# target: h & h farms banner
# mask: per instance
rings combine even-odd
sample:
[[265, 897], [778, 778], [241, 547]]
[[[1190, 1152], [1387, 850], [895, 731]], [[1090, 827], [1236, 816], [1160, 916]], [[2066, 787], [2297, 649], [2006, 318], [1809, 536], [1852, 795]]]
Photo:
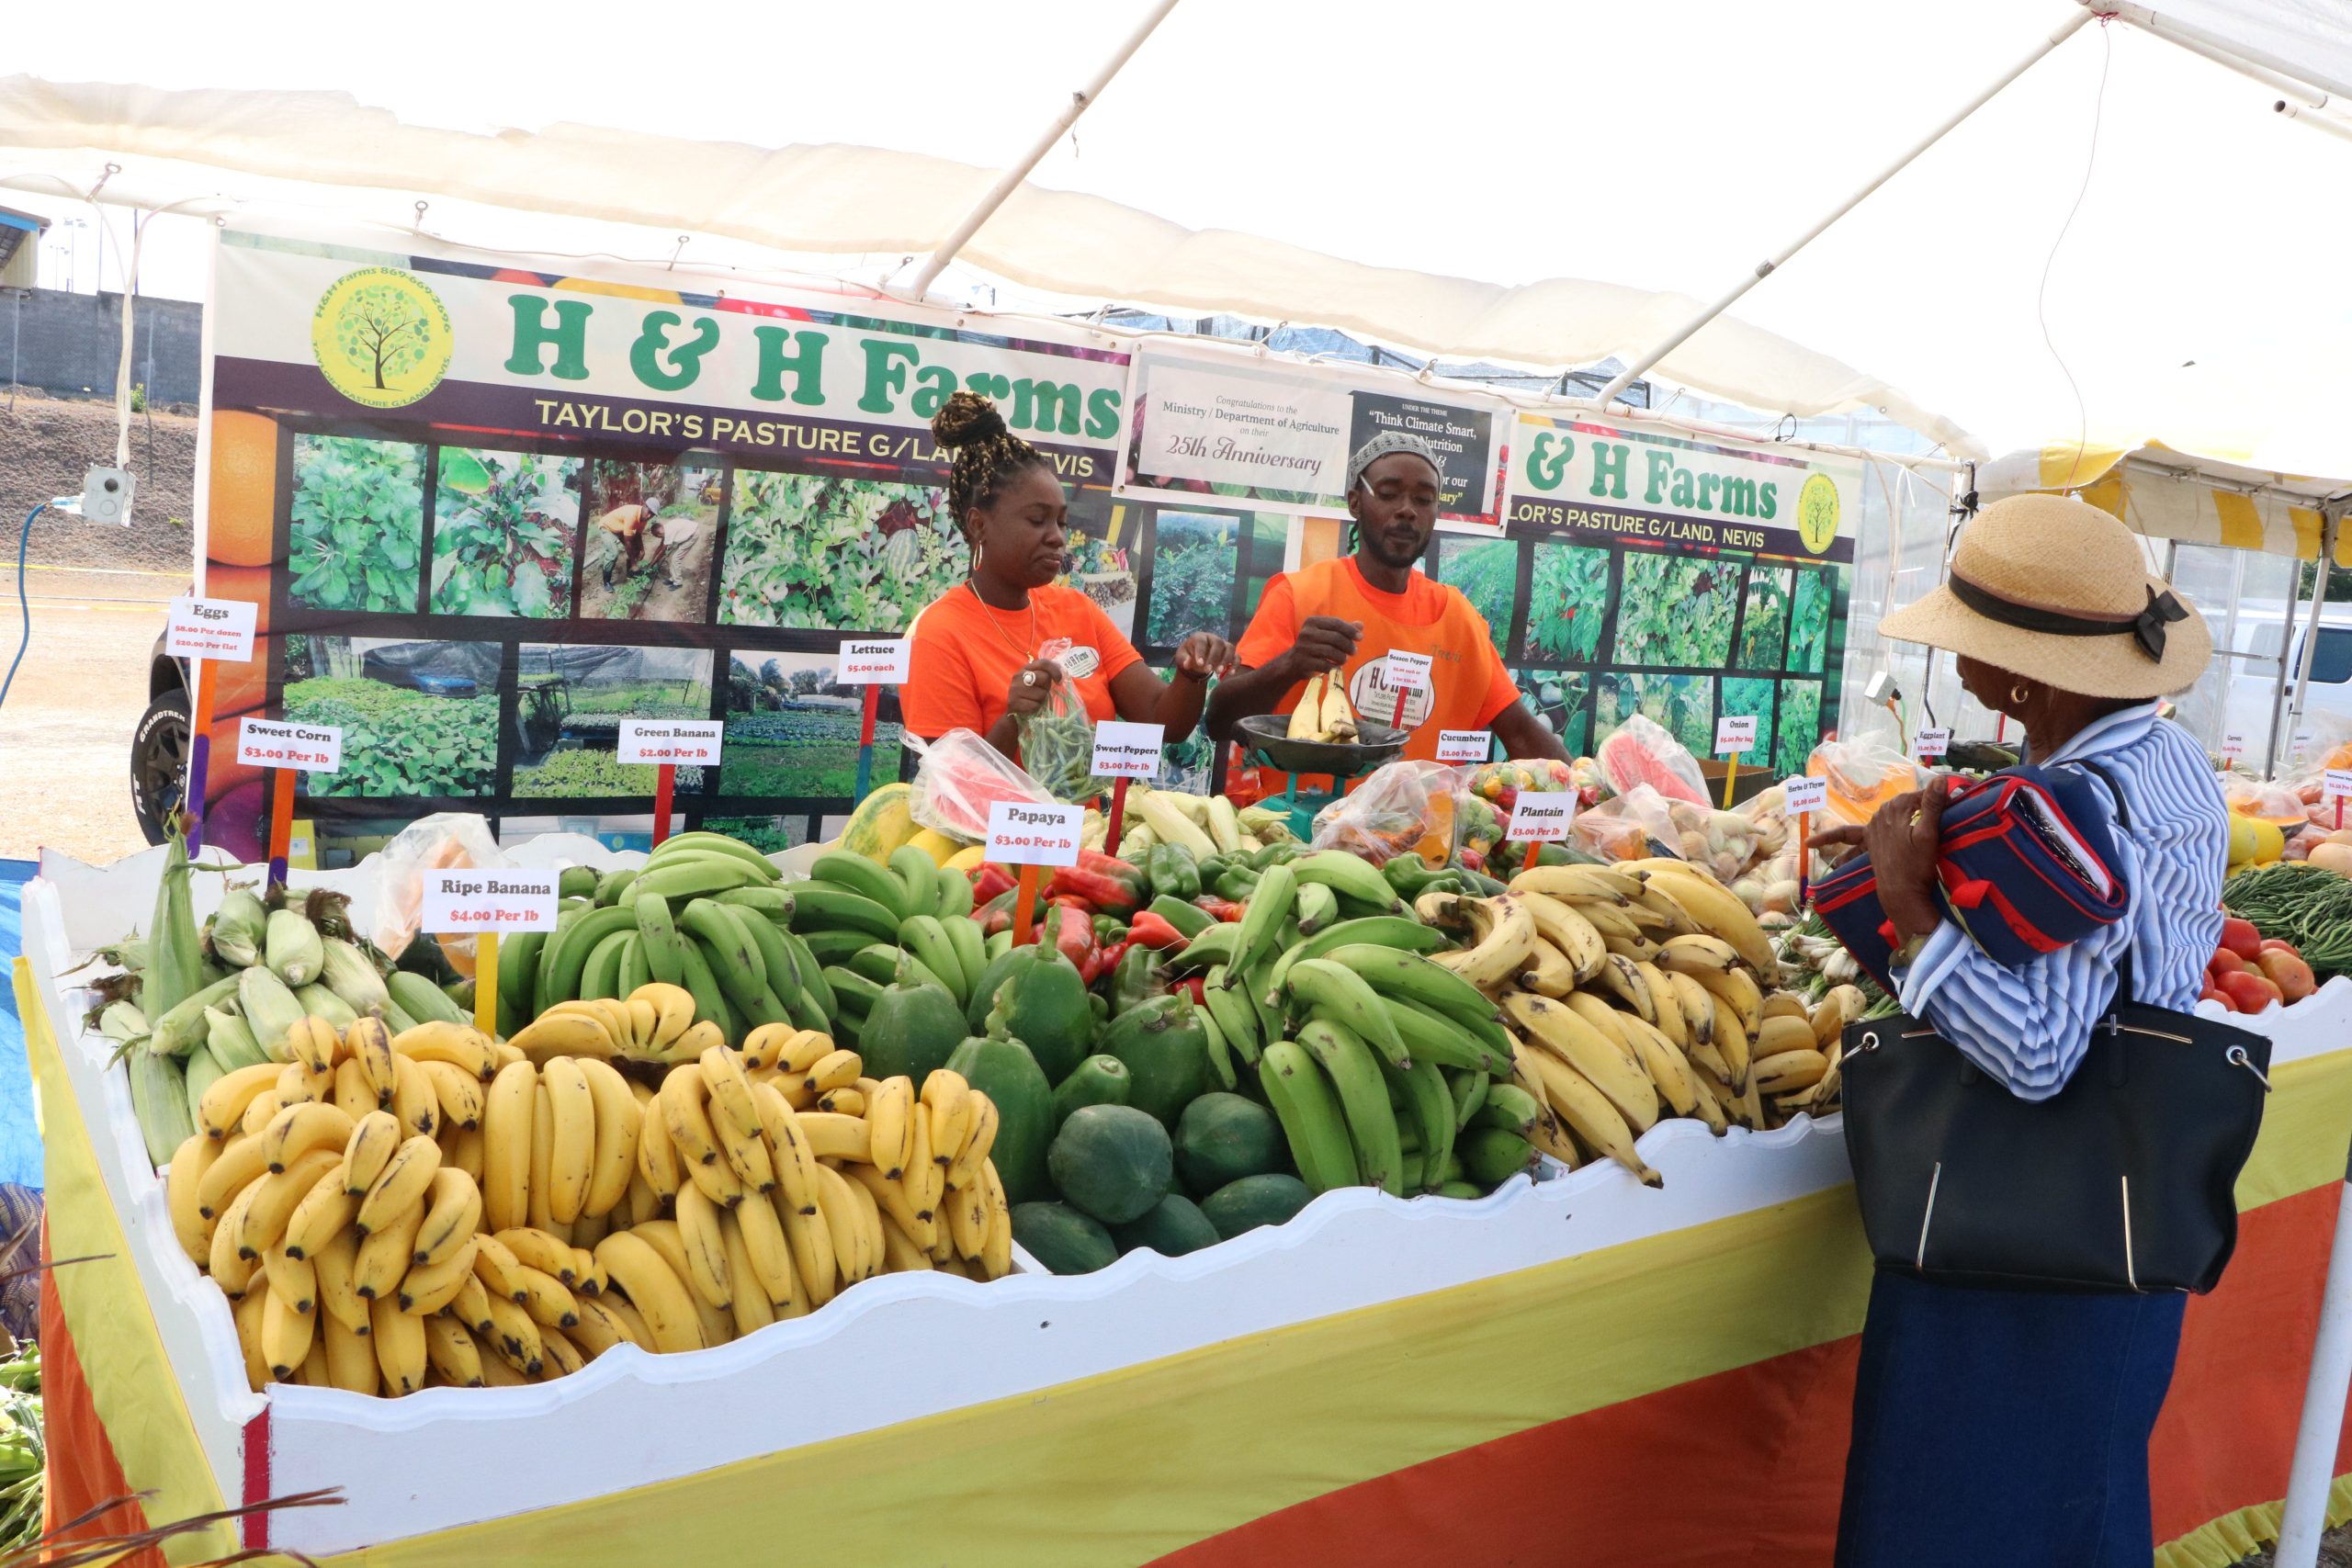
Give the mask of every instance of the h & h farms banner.
[[[674, 276], [615, 266], [586, 276], [522, 270], [424, 243], [411, 254], [230, 231], [221, 237], [213, 304], [204, 592], [255, 604], [262, 649], [253, 665], [220, 668], [207, 814], [216, 840], [257, 852], [264, 779], [233, 761], [237, 718], [254, 712], [344, 728], [343, 768], [301, 778], [323, 845], [356, 848], [430, 810], [480, 810], [514, 829], [643, 826], [655, 772], [615, 754], [623, 717], [724, 720], [721, 764], [679, 771], [678, 808], [776, 847], [822, 834], [852, 794], [860, 694], [833, 679], [843, 636], [896, 634], [967, 570], [927, 421], [961, 387], [995, 396], [1013, 428], [1051, 454], [1072, 494], [1069, 575], [1158, 666], [1196, 628], [1239, 636], [1272, 574], [1340, 547], [1346, 453], [1382, 429], [1419, 433], [1444, 455], [1446, 521], [1428, 564], [1481, 608], [1530, 702], [1576, 750], [1642, 710], [1706, 750], [1713, 712], [1751, 712], [1798, 757], [1836, 705], [1837, 634], [1858, 468], [1778, 452], [1554, 422], [1441, 389], [1360, 385], [1333, 368], [1163, 350], [1131, 363], [1125, 342], [1083, 329], [964, 317], [841, 296], [681, 289]], [[1205, 788], [1211, 750], [1199, 736], [1170, 750], [1165, 782]], [[892, 777], [900, 757], [894, 700], [886, 698], [876, 776]]]

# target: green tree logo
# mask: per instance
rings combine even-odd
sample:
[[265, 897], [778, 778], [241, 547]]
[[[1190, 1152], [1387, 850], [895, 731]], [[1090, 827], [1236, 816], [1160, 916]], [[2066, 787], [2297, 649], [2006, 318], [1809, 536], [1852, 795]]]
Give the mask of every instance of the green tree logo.
[[449, 313], [436, 294], [414, 275], [395, 268], [377, 267], [348, 273], [324, 293], [313, 315], [313, 349], [326, 379], [346, 397], [370, 408], [388, 409], [416, 402], [437, 386], [448, 368], [453, 348]]
[[1824, 553], [1837, 536], [1841, 515], [1840, 499], [1835, 480], [1826, 474], [1816, 473], [1807, 478], [1800, 491], [1797, 512], [1797, 521], [1801, 540], [1806, 549], [1815, 554]]

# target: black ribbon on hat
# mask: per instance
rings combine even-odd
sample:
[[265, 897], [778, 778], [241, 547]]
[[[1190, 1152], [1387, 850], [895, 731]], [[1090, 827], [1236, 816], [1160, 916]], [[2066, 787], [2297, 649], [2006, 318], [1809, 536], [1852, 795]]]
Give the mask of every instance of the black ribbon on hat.
[[2022, 630], [2064, 637], [2132, 636], [2145, 655], [2160, 662], [2165, 655], [2167, 625], [2187, 619], [2189, 613], [2171, 592], [2148, 589], [2148, 604], [2138, 615], [2120, 618], [2096, 618], [2038, 607], [2007, 599], [1954, 573], [1947, 584], [1962, 605], [1989, 619]]

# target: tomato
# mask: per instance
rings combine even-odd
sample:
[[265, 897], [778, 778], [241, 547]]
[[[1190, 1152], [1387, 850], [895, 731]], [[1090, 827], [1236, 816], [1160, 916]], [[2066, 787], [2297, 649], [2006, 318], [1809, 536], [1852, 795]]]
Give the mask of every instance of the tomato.
[[2299, 949], [2292, 943], [2281, 939], [2264, 939], [2259, 945], [2262, 953], [2281, 952], [2300, 956]]
[[2278, 987], [2285, 1002], [2292, 1003], [2311, 995], [2317, 984], [2313, 972], [2302, 959], [2291, 951], [2267, 950], [2260, 956], [2258, 962], [2261, 974]]
[[2241, 1012], [2257, 1013], [2275, 1004], [2283, 1003], [2284, 997], [2278, 987], [2264, 976], [2253, 973], [2240, 972], [2222, 976], [2219, 987], [2227, 994]]
[[2199, 1000], [2218, 1002], [2226, 1011], [2236, 1012], [2237, 1009], [2227, 994], [2208, 984], [2200, 993]]
[[2216, 977], [2231, 973], [2245, 971], [2249, 966], [2247, 961], [2225, 947], [2217, 951], [2207, 965], [2207, 975]]
[[2252, 922], [2237, 917], [2225, 917], [2221, 936], [2221, 946], [2245, 959], [2252, 960], [2259, 953], [2262, 941], [2258, 931]]

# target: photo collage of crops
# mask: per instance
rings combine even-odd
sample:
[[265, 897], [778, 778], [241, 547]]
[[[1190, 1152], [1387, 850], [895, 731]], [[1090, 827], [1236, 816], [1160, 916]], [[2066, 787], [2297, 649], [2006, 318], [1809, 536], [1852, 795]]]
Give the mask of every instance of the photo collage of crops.
[[1574, 755], [1586, 754], [1636, 712], [1665, 728], [1700, 757], [1712, 756], [1718, 717], [1754, 716], [1758, 739], [1747, 764], [1799, 773], [1825, 729], [1835, 726], [1842, 656], [1846, 568], [1729, 552], [1684, 552], [1634, 544], [1602, 546], [1546, 537], [1493, 539], [1440, 534], [1429, 565], [1432, 577], [1462, 591], [1485, 619], [1524, 702]]
[[[967, 550], [932, 474], [762, 470], [711, 455], [525, 442], [469, 446], [258, 422], [276, 443], [281, 569], [273, 586], [272, 682], [287, 717], [344, 727], [345, 768], [303, 778], [311, 813], [330, 832], [451, 807], [530, 822], [628, 817], [650, 807], [655, 769], [616, 761], [622, 717], [719, 717], [727, 727], [720, 766], [679, 771], [676, 805], [691, 819], [786, 846], [830, 833], [854, 795], [863, 692], [833, 680], [842, 636], [900, 633], [924, 605], [965, 579]], [[1834, 577], [1819, 567], [1442, 533], [1426, 564], [1484, 614], [1529, 705], [1577, 753], [1638, 710], [1707, 751], [1717, 713], [1756, 713], [1764, 745], [1801, 761], [1821, 726], [1824, 670], [1836, 670]], [[1291, 514], [1114, 501], [1101, 489], [1073, 491], [1067, 582], [1090, 594], [1163, 674], [1185, 635], [1209, 628], [1237, 640], [1305, 523]], [[1170, 750], [1161, 782], [1194, 791], [1215, 786], [1215, 750], [1198, 734]], [[888, 688], [876, 728], [875, 779], [912, 773]]]
[[[967, 551], [933, 476], [763, 470], [707, 454], [605, 454], [570, 443], [465, 446], [255, 421], [216, 427], [216, 441], [274, 440], [281, 569], [273, 581], [272, 684], [286, 717], [344, 728], [345, 767], [300, 780], [310, 815], [346, 838], [435, 808], [479, 810], [505, 821], [624, 818], [650, 807], [656, 769], [616, 760], [622, 718], [717, 717], [726, 725], [720, 766], [678, 770], [674, 798], [689, 818], [785, 847], [831, 832], [854, 795], [864, 689], [834, 681], [842, 637], [901, 633], [923, 606], [966, 579]], [[1289, 519], [1172, 518], [1163, 595], [1152, 596], [1152, 507], [1114, 502], [1100, 489], [1073, 491], [1066, 582], [1088, 593], [1165, 673], [1183, 636], [1204, 627], [1237, 636], [1266, 579], [1282, 567]], [[872, 777], [912, 773], [892, 691], [883, 689]], [[1172, 750], [1163, 783], [1204, 791], [1211, 784], [1210, 747], [1198, 736]], [[1254, 568], [1237, 571], [1245, 533], [1255, 540]]]

